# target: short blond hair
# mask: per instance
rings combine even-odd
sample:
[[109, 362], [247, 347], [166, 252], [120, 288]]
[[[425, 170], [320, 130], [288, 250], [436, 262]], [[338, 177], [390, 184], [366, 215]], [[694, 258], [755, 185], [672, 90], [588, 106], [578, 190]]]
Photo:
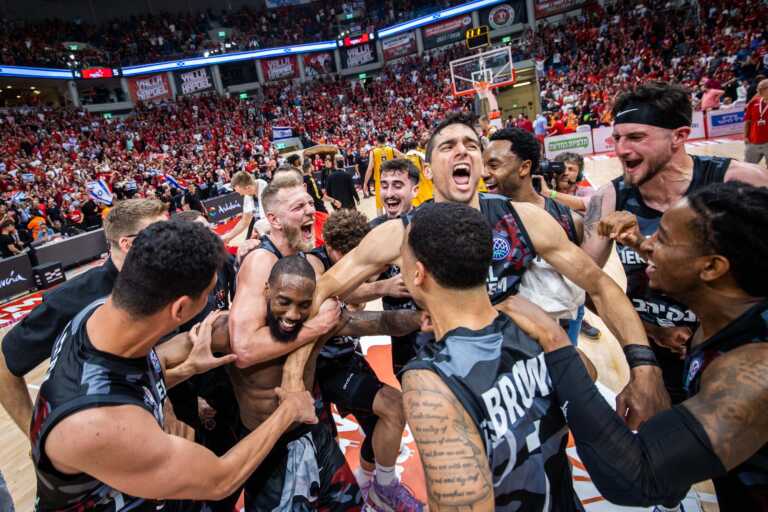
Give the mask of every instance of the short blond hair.
[[255, 186], [256, 184], [255, 180], [252, 175], [245, 171], [239, 171], [233, 175], [230, 183], [232, 188], [242, 187]]
[[286, 171], [282, 171], [274, 175], [272, 180], [265, 189], [262, 195], [261, 200], [266, 213], [273, 212], [277, 202], [277, 195], [280, 190], [297, 187], [304, 187], [304, 181], [300, 174], [294, 169], [290, 169], [290, 172]]
[[146, 219], [158, 217], [167, 212], [167, 208], [161, 201], [153, 199], [128, 199], [115, 203], [104, 220], [103, 227], [107, 241], [111, 244], [116, 245], [121, 237], [137, 234], [140, 222]]

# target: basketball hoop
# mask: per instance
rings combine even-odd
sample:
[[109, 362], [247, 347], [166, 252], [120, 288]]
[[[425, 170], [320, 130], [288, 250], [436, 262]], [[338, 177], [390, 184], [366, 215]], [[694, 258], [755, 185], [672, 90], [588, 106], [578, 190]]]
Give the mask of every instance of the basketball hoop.
[[476, 93], [481, 99], [489, 97], [490, 91], [490, 83], [486, 81], [478, 81], [473, 83], [473, 88]]

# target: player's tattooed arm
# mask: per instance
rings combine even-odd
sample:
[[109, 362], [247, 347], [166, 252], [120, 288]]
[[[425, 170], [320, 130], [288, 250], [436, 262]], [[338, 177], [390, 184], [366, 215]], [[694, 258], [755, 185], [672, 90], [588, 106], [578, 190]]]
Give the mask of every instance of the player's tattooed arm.
[[765, 405], [768, 401], [768, 343], [758, 343], [742, 347], [718, 358], [707, 368], [702, 376], [702, 384], [700, 392], [683, 404], [701, 424], [706, 432], [716, 454], [726, 469], [730, 470], [743, 462], [768, 442], [768, 409]]
[[338, 331], [336, 335], [349, 336], [364, 336], [377, 335], [404, 336], [420, 329], [421, 313], [417, 311], [405, 310], [394, 310], [392, 311], [367, 311], [345, 312], [342, 328]]
[[591, 198], [583, 222], [583, 239], [581, 247], [596, 263], [601, 268], [604, 266], [608, 259], [612, 245], [612, 240], [599, 234], [598, 229], [601, 218], [615, 210], [616, 199], [615, 190], [612, 183], [608, 183], [599, 189]]
[[415, 438], [425, 473], [430, 511], [449, 511], [463, 512], [494, 510], [493, 485], [488, 460], [481, 437], [471, 418], [437, 374], [428, 370], [409, 370], [403, 376], [403, 395], [406, 417]]

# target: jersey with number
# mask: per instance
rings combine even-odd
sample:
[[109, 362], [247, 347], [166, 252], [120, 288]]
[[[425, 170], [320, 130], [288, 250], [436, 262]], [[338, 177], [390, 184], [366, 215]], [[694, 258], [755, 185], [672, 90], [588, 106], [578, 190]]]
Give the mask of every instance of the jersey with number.
[[47, 436], [58, 423], [71, 415], [84, 410], [100, 407], [134, 405], [151, 413], [159, 425], [163, 426], [163, 403], [167, 395], [160, 362], [154, 350], [144, 357], [124, 358], [100, 351], [93, 346], [86, 331], [86, 322], [96, 308], [105, 302], [101, 299], [88, 306], [71, 321], [56, 341], [52, 353], [50, 367], [38, 395], [33, 412], [31, 430], [32, 455], [37, 475], [37, 496], [35, 511], [76, 511], [81, 510], [111, 512], [126, 510], [147, 511], [161, 510], [163, 503], [126, 495], [86, 474], [69, 475], [56, 470], [44, 450]]
[[[743, 346], [754, 343], [768, 343], [768, 301], [764, 300], [752, 307], [713, 336], [692, 349], [686, 360], [685, 369], [685, 389], [689, 397], [695, 396], [701, 389], [701, 376], [708, 366], [719, 357]], [[721, 510], [768, 510], [768, 443], [762, 446], [756, 453], [723, 476], [713, 479]]]
[[[616, 246], [619, 257], [627, 277], [627, 293], [640, 317], [645, 322], [663, 327], [686, 326], [694, 329], [698, 322], [695, 314], [683, 304], [669, 297], [650, 289], [646, 270], [647, 264], [638, 253], [629, 247], [617, 243]], [[625, 183], [622, 176], [612, 181], [616, 194], [616, 211], [627, 211], [636, 215], [641, 233], [645, 236], [652, 236], [657, 230], [663, 213], [646, 205], [638, 189]], [[723, 182], [727, 170], [730, 164], [730, 158], [697, 156], [691, 155], [694, 163], [692, 180], [685, 196], [709, 184]]]
[[[566, 453], [568, 429], [551, 384], [541, 347], [521, 330], [508, 316], [500, 313], [491, 324], [480, 330], [458, 328], [448, 332], [441, 340], [426, 345], [415, 359], [406, 365], [405, 371], [424, 369], [435, 372], [448, 387], [469, 415], [483, 441], [493, 481], [496, 511], [506, 512], [579, 511], [583, 509], [573, 487], [570, 465]], [[440, 424], [433, 426], [439, 432]]]
[[[486, 193], [479, 193], [479, 199], [480, 211], [492, 229], [493, 242], [492, 260], [486, 280], [487, 291], [492, 303], [496, 305], [518, 292], [522, 277], [536, 256], [533, 244], [519, 216], [511, 204], [509, 198], [501, 195]], [[407, 227], [415, 212], [414, 208], [408, 214], [401, 216], [401, 220]]]

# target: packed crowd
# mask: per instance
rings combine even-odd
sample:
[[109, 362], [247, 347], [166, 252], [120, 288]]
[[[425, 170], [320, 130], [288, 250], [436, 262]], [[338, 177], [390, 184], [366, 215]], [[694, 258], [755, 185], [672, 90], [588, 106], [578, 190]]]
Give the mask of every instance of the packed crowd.
[[540, 77], [542, 109], [556, 113], [566, 123], [605, 125], [611, 124], [611, 102], [617, 93], [639, 83], [654, 79], [673, 80], [683, 84], [693, 91], [695, 108], [708, 109], [726, 107], [752, 96], [760, 75], [765, 76], [768, 69], [768, 36], [764, 22], [768, 13], [765, 2], [746, 0], [731, 2], [712, 0], [691, 3], [651, 0], [646, 2], [620, 1], [606, 4], [604, 8], [597, 3], [589, 4], [582, 16], [572, 18], [563, 24], [540, 26], [531, 45]]
[[[126, 66], [212, 53], [225, 53], [307, 42], [335, 39], [343, 28], [350, 26], [345, 14], [351, 15], [351, 25], [364, 29], [389, 25], [460, 2], [449, 0], [433, 0], [429, 2], [415, 2], [411, 0], [389, 0], [385, 2], [357, 1], [315, 2], [305, 5], [259, 10], [246, 6], [237, 10], [217, 12], [211, 9], [195, 13], [169, 13], [138, 15], [125, 19], [116, 19], [100, 24], [90, 24], [83, 21], [46, 20], [41, 22], [25, 22], [3, 18], [4, 31], [0, 36], [0, 63], [10, 65], [60, 67], [77, 62], [78, 67], [101, 66]], [[85, 43], [85, 47], [71, 48], [71, 42]], [[219, 37], [219, 31], [224, 31], [226, 37]]]

